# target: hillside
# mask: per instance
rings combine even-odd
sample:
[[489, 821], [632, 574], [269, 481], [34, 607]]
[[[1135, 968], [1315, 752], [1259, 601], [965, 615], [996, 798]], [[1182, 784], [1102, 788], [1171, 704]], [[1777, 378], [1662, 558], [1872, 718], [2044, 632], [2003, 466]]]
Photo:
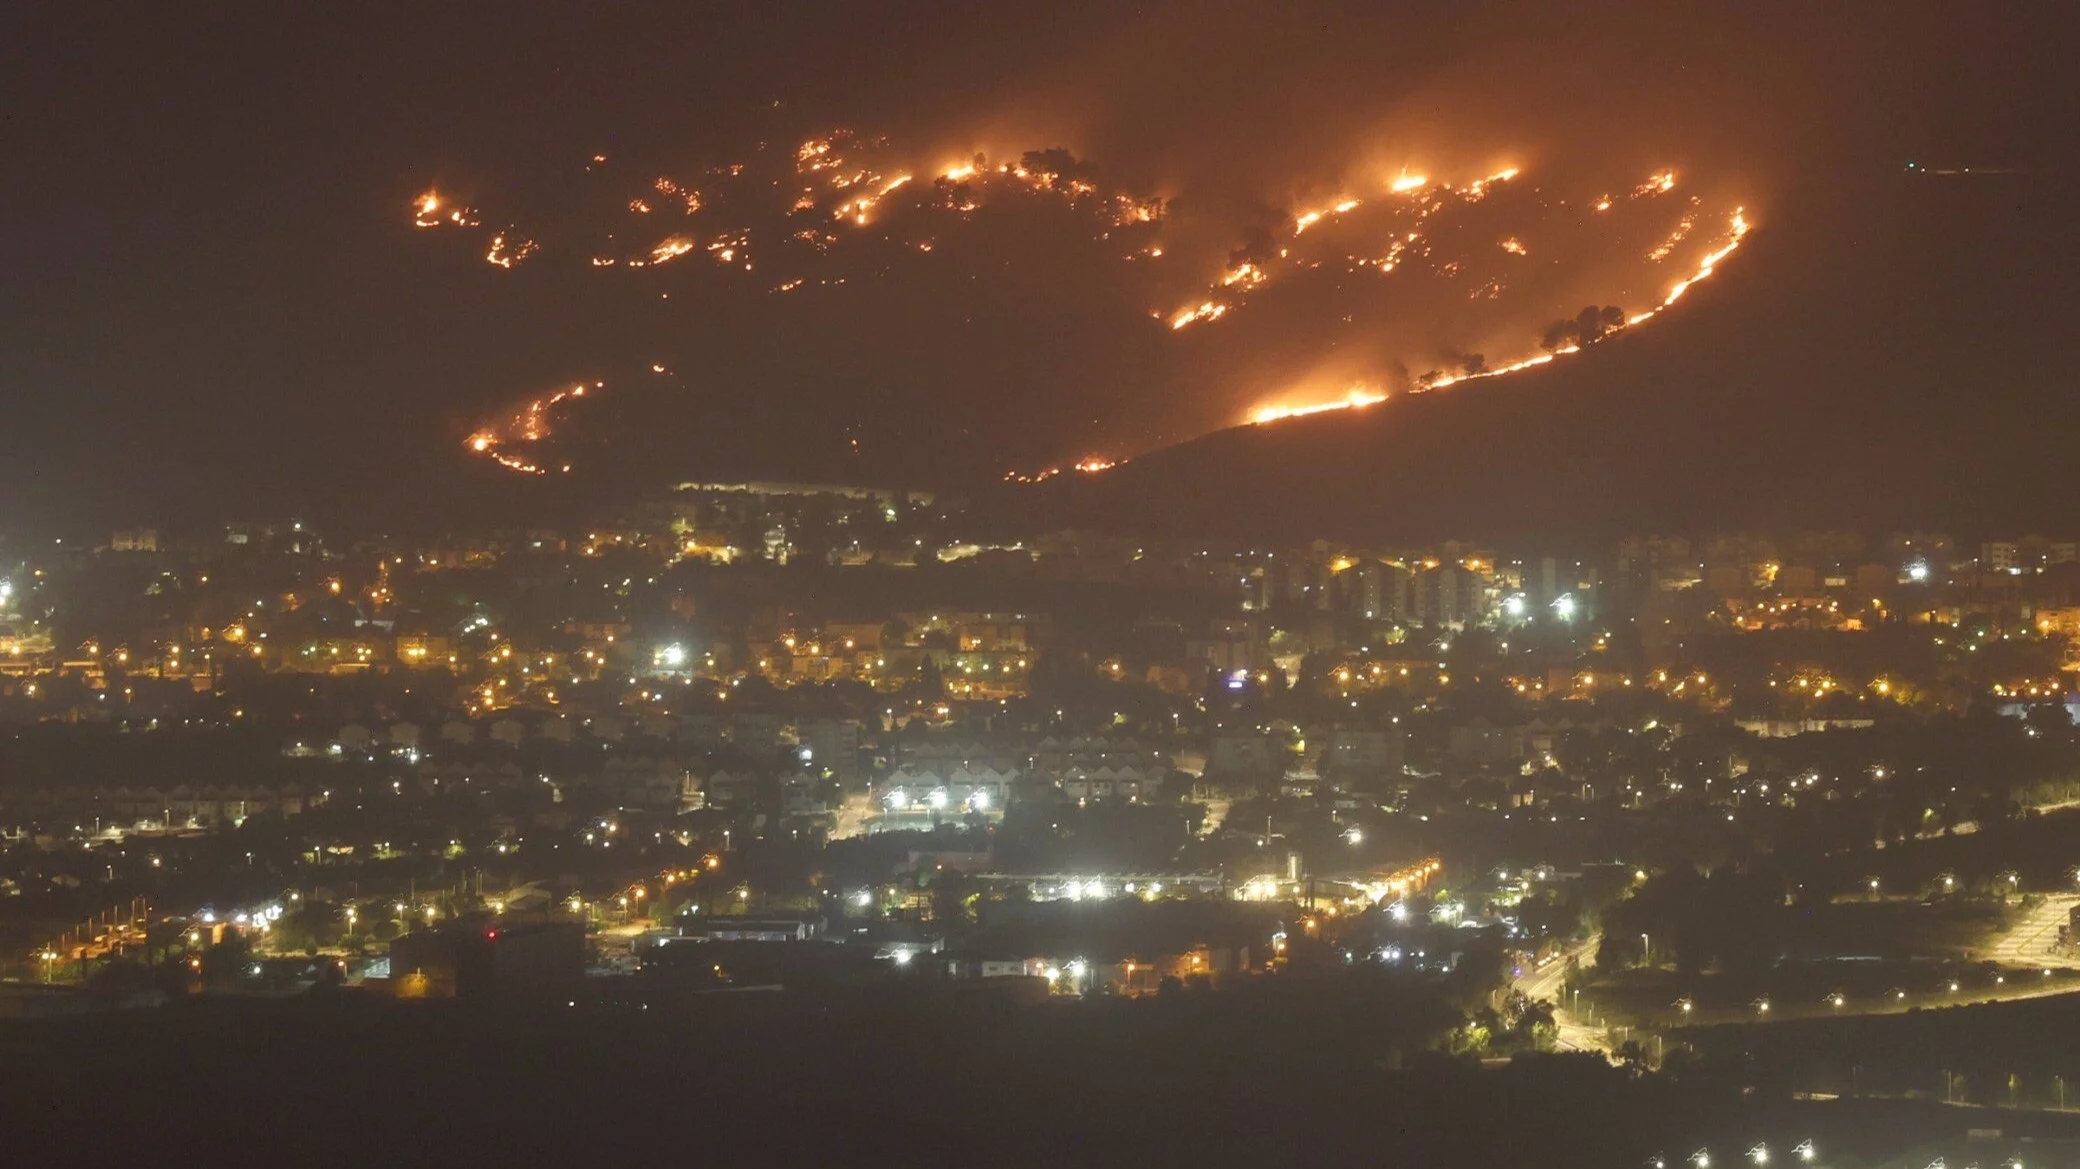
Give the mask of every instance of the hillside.
[[[1828, 195], [1813, 193], [1767, 221], [1740, 256], [1662, 320], [1542, 369], [1373, 407], [1221, 432], [1144, 456], [1103, 475], [1051, 483], [1017, 501], [1065, 524], [1178, 535], [1329, 536], [1373, 540], [1425, 540], [1458, 534], [1528, 543], [1635, 531], [1837, 526], [2070, 531], [2080, 526], [2071, 437], [2080, 409], [2071, 392], [2074, 338], [2061, 338], [2061, 350], [2025, 349], [2022, 338], [2043, 336], [2046, 317], [2072, 316], [2073, 292], [2054, 272], [2072, 261], [2076, 243], [2029, 179], [1971, 184], [1887, 176]], [[2029, 279], [1992, 284], [1994, 261], [2025, 264]], [[2028, 290], [2059, 288], [2048, 301]]]

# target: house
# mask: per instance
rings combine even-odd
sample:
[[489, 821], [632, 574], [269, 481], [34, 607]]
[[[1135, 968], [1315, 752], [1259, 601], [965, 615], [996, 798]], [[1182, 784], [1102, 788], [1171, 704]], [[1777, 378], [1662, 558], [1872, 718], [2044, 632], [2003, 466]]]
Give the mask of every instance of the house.
[[1291, 756], [1284, 742], [1276, 736], [1260, 734], [1220, 734], [1214, 736], [1209, 748], [1205, 770], [1207, 778], [1274, 778], [1284, 774]]
[[602, 790], [624, 806], [677, 811], [692, 777], [689, 770], [668, 759], [630, 758], [615, 756], [606, 763], [601, 780]]
[[1095, 768], [1072, 767], [1061, 775], [1061, 787], [1066, 797], [1076, 800], [1117, 800], [1131, 802], [1139, 800], [1145, 792], [1152, 795], [1159, 779], [1131, 766], [1115, 767], [1109, 764], [1101, 764]]
[[823, 935], [826, 922], [821, 915], [804, 913], [750, 916], [709, 916], [696, 919], [692, 925], [682, 926], [682, 936], [713, 941], [752, 942], [779, 942], [815, 940]]
[[803, 720], [796, 726], [802, 764], [816, 770], [829, 771], [838, 781], [850, 783], [858, 778], [860, 767], [860, 723], [850, 719], [812, 718]]
[[1461, 762], [1479, 765], [1511, 763], [1523, 758], [1526, 750], [1522, 727], [1497, 725], [1484, 718], [1477, 717], [1464, 724], [1453, 727], [1449, 730], [1447, 753], [1450, 757]]
[[973, 768], [958, 766], [946, 771], [906, 764], [891, 772], [882, 785], [882, 805], [889, 813], [928, 816], [941, 813], [953, 815], [982, 814], [999, 819], [1012, 797], [1014, 785], [1023, 774], [1015, 769], [1002, 770], [988, 765]]
[[1333, 779], [1371, 780], [1398, 777], [1403, 769], [1404, 742], [1402, 734], [1381, 730], [1359, 730], [1337, 729], [1328, 735], [1329, 744], [1324, 770]]
[[749, 771], [718, 769], [699, 782], [706, 806], [721, 809], [744, 807], [753, 802], [765, 782], [761, 777]]

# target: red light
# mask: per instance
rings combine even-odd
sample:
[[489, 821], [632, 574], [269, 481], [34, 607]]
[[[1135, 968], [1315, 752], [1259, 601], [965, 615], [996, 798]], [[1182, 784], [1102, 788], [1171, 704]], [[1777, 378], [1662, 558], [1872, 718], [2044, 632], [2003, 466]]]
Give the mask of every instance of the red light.
[[485, 936], [487, 940], [495, 940], [498, 936], [498, 932], [495, 930], [487, 930]]

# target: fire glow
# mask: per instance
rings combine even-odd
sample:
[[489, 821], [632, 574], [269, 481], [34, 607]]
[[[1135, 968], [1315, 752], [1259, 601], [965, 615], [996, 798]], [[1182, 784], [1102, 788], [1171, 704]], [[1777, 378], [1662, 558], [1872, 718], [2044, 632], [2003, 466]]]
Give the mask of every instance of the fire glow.
[[[532, 475], [549, 474], [548, 469], [515, 452], [514, 448], [524, 447], [539, 443], [551, 434], [551, 414], [563, 402], [584, 398], [589, 388], [584, 382], [575, 384], [526, 401], [508, 416], [478, 429], [465, 440], [465, 449], [471, 453], [486, 458], [511, 471]], [[593, 382], [589, 389], [603, 389], [604, 382]], [[558, 468], [563, 474], [572, 470], [567, 463]]]
[[[1711, 233], [1711, 249], [1645, 310], [1612, 314], [1588, 335], [1547, 339], [1539, 351], [1496, 365], [1475, 356], [1413, 381], [1363, 374], [1339, 396], [1313, 401], [1292, 392], [1246, 411], [1246, 424], [1377, 406], [1395, 392], [1419, 393], [1539, 367], [1658, 316], [1738, 249], [1751, 226], [1738, 208], [1716, 234], [1706, 227], [1718, 217], [1686, 192], [1687, 207], [1662, 199], [1679, 187], [1673, 168], [1559, 197], [1528, 185], [1517, 165], [1470, 174], [1437, 167], [1384, 172], [1262, 226], [1228, 224], [1244, 242], [1220, 259], [1184, 244], [1190, 258], [1164, 257], [1170, 206], [1164, 199], [1110, 185], [1096, 169], [1063, 150], [1032, 151], [1002, 162], [980, 153], [947, 162], [897, 158], [887, 141], [838, 130], [740, 162], [705, 168], [697, 178], [653, 177], [609, 193], [615, 230], [596, 234], [588, 248], [555, 247], [536, 267], [587, 266], [618, 282], [693, 279], [692, 271], [740, 274], [752, 270], [755, 223], [760, 277], [746, 292], [792, 295], [788, 302], [810, 302], [863, 274], [828, 268], [860, 239], [895, 245], [911, 258], [959, 251], [961, 225], [1002, 201], [1045, 201], [1074, 215], [1048, 214], [1164, 284], [1155, 305], [1140, 303], [1179, 347], [1223, 344], [1196, 338], [1246, 328], [1251, 301], [1282, 296], [1285, 283], [1318, 290], [1344, 274], [1364, 273], [1367, 279], [1460, 281], [1439, 289], [1459, 304], [1537, 298], [1538, 273], [1568, 257], [1567, 241], [1540, 234], [1594, 223], [1595, 237], [1632, 238], [1620, 253], [1633, 261], [1677, 263]], [[551, 414], [586, 391], [582, 383], [532, 400], [469, 436], [466, 449], [519, 474], [549, 474], [537, 445], [549, 439]], [[480, 228], [477, 212], [434, 189], [408, 202], [414, 228], [475, 229], [487, 264], [509, 271], [543, 250], [514, 227]], [[1098, 474], [1124, 460], [1092, 457], [1007, 480], [1034, 483], [1067, 473]], [[676, 264], [669, 275], [646, 272], [700, 254], [712, 262]], [[1365, 327], [1358, 310], [1338, 305], [1344, 323]], [[1652, 235], [1622, 237], [1644, 218]], [[1510, 193], [1476, 212], [1505, 183]]]
[[[1388, 195], [1404, 197], [1386, 202], [1388, 217], [1396, 229], [1377, 255], [1347, 255], [1343, 263], [1350, 269], [1370, 268], [1384, 276], [1401, 268], [1411, 252], [1425, 256], [1423, 224], [1449, 207], [1476, 204], [1487, 196], [1495, 184], [1514, 180], [1521, 170], [1512, 166], [1462, 183], [1434, 182], [1429, 176], [1404, 173], [1386, 183]], [[1297, 244], [1279, 249], [1275, 256], [1260, 256], [1230, 265], [1208, 288], [1209, 300], [1171, 312], [1167, 318], [1173, 331], [1218, 320], [1241, 306], [1249, 294], [1272, 282], [1276, 274], [1318, 268], [1324, 261], [1318, 256], [1295, 254]], [[1296, 213], [1284, 228], [1296, 240], [1319, 227], [1323, 229], [1367, 205], [1363, 198], [1345, 196], [1332, 203]], [[1516, 254], [1525, 255], [1524, 245], [1512, 238], [1502, 246]]]
[[[1598, 340], [1646, 323], [1675, 304], [1693, 286], [1711, 276], [1740, 246], [1753, 227], [1742, 208], [1738, 208], [1731, 215], [1721, 243], [1702, 258], [1688, 276], [1675, 282], [1656, 306], [1624, 317], [1622, 322], [1600, 335]], [[1333, 411], [1361, 409], [1387, 401], [1387, 394], [1356, 386], [1340, 398], [1304, 404], [1278, 403], [1264, 404], [1252, 409], [1245, 419], [1250, 425], [1258, 425]], [[1460, 374], [1446, 374], [1422, 380], [1411, 392], [1433, 391], [1469, 381], [1499, 377], [1546, 365], [1561, 357], [1580, 352], [1585, 346], [1578, 343], [1558, 346], [1548, 351], [1500, 365]]]

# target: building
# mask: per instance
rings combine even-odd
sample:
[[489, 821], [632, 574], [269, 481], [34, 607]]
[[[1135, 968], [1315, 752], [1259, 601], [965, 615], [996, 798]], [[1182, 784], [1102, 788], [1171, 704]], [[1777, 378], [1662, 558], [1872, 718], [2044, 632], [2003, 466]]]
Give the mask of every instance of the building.
[[1484, 718], [1477, 717], [1465, 724], [1450, 728], [1447, 752], [1450, 757], [1465, 763], [1484, 765], [1512, 763], [1525, 756], [1524, 732], [1521, 727], [1495, 725]]
[[1331, 732], [1324, 771], [1333, 780], [1375, 780], [1400, 776], [1403, 766], [1404, 744], [1402, 734], [1381, 730], [1339, 730]]
[[803, 719], [796, 729], [803, 766], [817, 772], [827, 771], [834, 779], [850, 784], [858, 779], [860, 771], [860, 725], [856, 720], [824, 718]]
[[707, 916], [681, 928], [681, 933], [684, 938], [721, 942], [772, 942], [811, 941], [822, 937], [825, 929], [825, 918], [814, 914], [785, 914], [750, 916]]
[[1275, 778], [1283, 775], [1290, 761], [1291, 754], [1284, 740], [1275, 736], [1256, 734], [1225, 734], [1214, 736], [1209, 748], [1205, 770], [1207, 778]]
[[1205, 635], [1186, 640], [1185, 655], [1187, 659], [1202, 664], [1215, 674], [1229, 674], [1238, 671], [1256, 671], [1270, 666], [1269, 654], [1253, 623], [1245, 621], [1219, 621], [1213, 623]]
[[390, 964], [392, 992], [403, 998], [514, 998], [549, 997], [574, 987], [583, 977], [585, 946], [583, 926], [579, 922], [557, 918], [514, 920], [503, 915], [475, 915], [441, 927], [415, 930], [391, 942]]
[[1355, 607], [1360, 616], [1369, 621], [1399, 621], [1405, 616], [1407, 587], [1410, 574], [1401, 566], [1378, 561], [1365, 561], [1355, 568]]

